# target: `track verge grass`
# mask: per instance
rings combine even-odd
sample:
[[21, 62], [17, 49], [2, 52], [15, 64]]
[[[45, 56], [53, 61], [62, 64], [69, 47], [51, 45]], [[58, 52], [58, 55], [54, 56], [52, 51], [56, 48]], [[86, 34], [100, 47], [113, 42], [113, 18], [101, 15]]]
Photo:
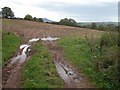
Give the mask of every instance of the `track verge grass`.
[[25, 88], [62, 88], [63, 86], [62, 81], [59, 77], [55, 67], [51, 56], [40, 44], [37, 44], [32, 48], [37, 51], [31, 56], [31, 58], [26, 64], [24, 68], [22, 79], [22, 87]]
[[12, 57], [17, 50], [20, 45], [20, 43], [22, 39], [22, 38], [13, 34], [9, 32], [4, 32], [3, 30], [2, 35], [2, 56], [3, 66], [5, 62], [6, 61], [11, 57]]
[[[101, 53], [100, 51], [100, 41], [104, 40], [109, 41], [105, 39], [113, 40], [108, 38], [112, 35], [108, 36], [105, 33], [105, 35], [107, 38], [95, 38], [94, 43], [91, 47], [94, 46], [95, 50], [91, 52], [90, 47], [86, 39], [81, 37], [65, 37], [61, 39], [60, 38], [59, 44], [64, 50], [66, 59], [74, 65], [80, 70], [85, 73], [86, 76], [90, 78], [93, 84], [94, 85], [99, 88], [119, 88], [119, 78], [118, 74], [119, 74], [118, 70], [117, 66], [118, 67], [117, 63], [118, 57], [118, 46], [111, 41], [108, 42], [107, 46], [103, 46], [102, 49]], [[113, 38], [114, 36], [112, 34]], [[91, 40], [90, 44], [92, 42]], [[115, 37], [114, 39], [115, 42]]]

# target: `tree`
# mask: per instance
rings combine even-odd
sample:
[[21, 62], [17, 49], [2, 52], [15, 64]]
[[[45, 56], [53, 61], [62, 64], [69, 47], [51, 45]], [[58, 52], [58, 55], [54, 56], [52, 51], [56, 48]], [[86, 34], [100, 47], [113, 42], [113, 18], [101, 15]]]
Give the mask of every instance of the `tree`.
[[59, 25], [59, 22], [51, 22], [51, 24], [54, 24]]
[[116, 25], [112, 24], [107, 24], [109, 25], [106, 25], [105, 29], [106, 27], [106, 30], [115, 30]]
[[38, 20], [36, 21], [40, 22], [44, 22], [42, 18], [38, 18]]
[[97, 27], [96, 23], [92, 23], [91, 28], [92, 29], [97, 29]]
[[1, 14], [2, 12], [2, 17], [5, 18], [13, 18], [14, 16], [14, 14], [12, 10], [10, 9], [12, 8], [6, 7], [2, 8], [0, 9], [2, 9]]
[[58, 22], [62, 25], [66, 25], [71, 26], [76, 26], [77, 24], [75, 20], [73, 19], [63, 18], [65, 19], [62, 19]]
[[33, 19], [31, 15], [27, 14], [24, 18], [26, 20], [33, 20]]
[[68, 25], [69, 21], [67, 18], [63, 18], [65, 19], [61, 19], [59, 23], [62, 25]]
[[32, 19], [35, 21], [37, 21], [37, 18], [35, 17]]
[[104, 30], [104, 26], [101, 24], [99, 25], [98, 25], [97, 29], [100, 30]]
[[72, 26], [76, 26], [76, 21], [73, 19], [69, 19], [69, 25]]

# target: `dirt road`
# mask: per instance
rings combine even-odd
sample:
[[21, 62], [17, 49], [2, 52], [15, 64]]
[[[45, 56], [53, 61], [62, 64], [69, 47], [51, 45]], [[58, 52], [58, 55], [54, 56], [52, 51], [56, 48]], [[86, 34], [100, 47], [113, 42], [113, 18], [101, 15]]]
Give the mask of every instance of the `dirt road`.
[[86, 78], [84, 74], [77, 70], [77, 68], [65, 59], [63, 50], [57, 45], [57, 41], [46, 41], [44, 42], [43, 43], [43, 44], [48, 50], [52, 55], [54, 59], [54, 63], [58, 72], [59, 75], [62, 79], [64, 83], [66, 89], [67, 88], [93, 88], [93, 87], [90, 83], [90, 81]]

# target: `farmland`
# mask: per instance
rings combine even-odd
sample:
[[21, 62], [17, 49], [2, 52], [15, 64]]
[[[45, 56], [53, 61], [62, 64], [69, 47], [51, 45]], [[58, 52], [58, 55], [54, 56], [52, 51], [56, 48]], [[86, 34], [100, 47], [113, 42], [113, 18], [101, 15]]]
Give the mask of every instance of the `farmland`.
[[[117, 77], [118, 73], [117, 68], [117, 53], [119, 48], [117, 45], [117, 34], [114, 35], [113, 34], [106, 36], [105, 32], [97, 30], [88, 29], [68, 26], [58, 25], [29, 21], [25, 20], [3, 19], [3, 41], [4, 43], [2, 47], [3, 47], [3, 59], [5, 58], [4, 62], [7, 62], [6, 66], [5, 65], [3, 70], [4, 74], [8, 77], [4, 77], [4, 87], [8, 87], [21, 88], [21, 87], [28, 88], [36, 88], [34, 87], [43, 88], [61, 88], [65, 87], [68, 88], [108, 88], [119, 87]], [[22, 65], [18, 63], [18, 62], [13, 65], [11, 69], [9, 69], [9, 63], [6, 59], [12, 60], [11, 58], [16, 56], [15, 52], [22, 52], [19, 50], [19, 46], [26, 43], [31, 45], [30, 49], [31, 51], [26, 53], [28, 57], [27, 59]], [[61, 65], [66, 71], [67, 73], [70, 69], [73, 73], [74, 71], [74, 77], [76, 74], [76, 77], [70, 82], [63, 79], [59, 72], [57, 68], [58, 64]], [[29, 43], [29, 40], [33, 38], [46, 38], [48, 37], [57, 37], [60, 39], [53, 41], [42, 41], [41, 39], [38, 41], [33, 43]], [[8, 47], [11, 52], [5, 52], [5, 49], [8, 49]], [[101, 45], [100, 41], [105, 43]], [[5, 74], [9, 71], [11, 73], [7, 74]], [[69, 76], [73, 76], [70, 72], [71, 75], [67, 75]], [[75, 82], [75, 85], [72, 83], [71, 82]], [[6, 39], [8, 42], [5, 43]], [[114, 36], [112, 38], [111, 35], [113, 35]], [[104, 38], [108, 37], [108, 39]], [[9, 42], [9, 40], [11, 41], [13, 42]], [[15, 76], [15, 78], [11, 77]], [[56, 62], [59, 64], [54, 63]], [[106, 44], [107, 41], [108, 44]], [[102, 39], [101, 37], [102, 34]], [[115, 71], [117, 72], [112, 72]]]

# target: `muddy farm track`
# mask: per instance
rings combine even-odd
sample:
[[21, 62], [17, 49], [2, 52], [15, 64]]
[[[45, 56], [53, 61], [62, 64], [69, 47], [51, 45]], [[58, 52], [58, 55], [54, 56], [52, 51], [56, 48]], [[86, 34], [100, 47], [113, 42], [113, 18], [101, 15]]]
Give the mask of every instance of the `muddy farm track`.
[[57, 70], [60, 76], [63, 80], [65, 87], [66, 88], [92, 88], [92, 87], [89, 82], [88, 79], [85, 78], [83, 73], [78, 72], [76, 68], [77, 67], [75, 67], [66, 60], [65, 59], [64, 57], [62, 48], [61, 48], [58, 46], [56, 41], [51, 42], [47, 41], [49, 42], [43, 42], [43, 45], [46, 46], [47, 46], [48, 51], [51, 53], [54, 59], [54, 62]]
[[[7, 24], [3, 22], [3, 30], [6, 31], [11, 32], [15, 34], [23, 37], [24, 38], [24, 42], [26, 42], [30, 39], [35, 38], [50, 37], [57, 37], [61, 38], [65, 36], [79, 36], [92, 35], [96, 36], [100, 35], [100, 31], [91, 30], [80, 28], [66, 26], [58, 25], [54, 25], [43, 23], [34, 22], [30, 21], [18, 20], [5, 20], [12, 23], [13, 24]], [[43, 46], [48, 49], [48, 50], [52, 55], [53, 56], [55, 65], [60, 77], [62, 78], [65, 86], [63, 87], [70, 88], [91, 88], [94, 86], [90, 85], [90, 84], [89, 80], [84, 76], [84, 74], [77, 70], [77, 68], [69, 62], [65, 60], [62, 48], [61, 48], [57, 45], [57, 41], [42, 41]], [[10, 63], [10, 60], [8, 60], [7, 64], [3, 69], [3, 87], [10, 88], [20, 88], [20, 81], [22, 73], [23, 67], [25, 63], [21, 64], [20, 63], [16, 63], [12, 66], [8, 63]], [[29, 59], [28, 57], [27, 59]]]

